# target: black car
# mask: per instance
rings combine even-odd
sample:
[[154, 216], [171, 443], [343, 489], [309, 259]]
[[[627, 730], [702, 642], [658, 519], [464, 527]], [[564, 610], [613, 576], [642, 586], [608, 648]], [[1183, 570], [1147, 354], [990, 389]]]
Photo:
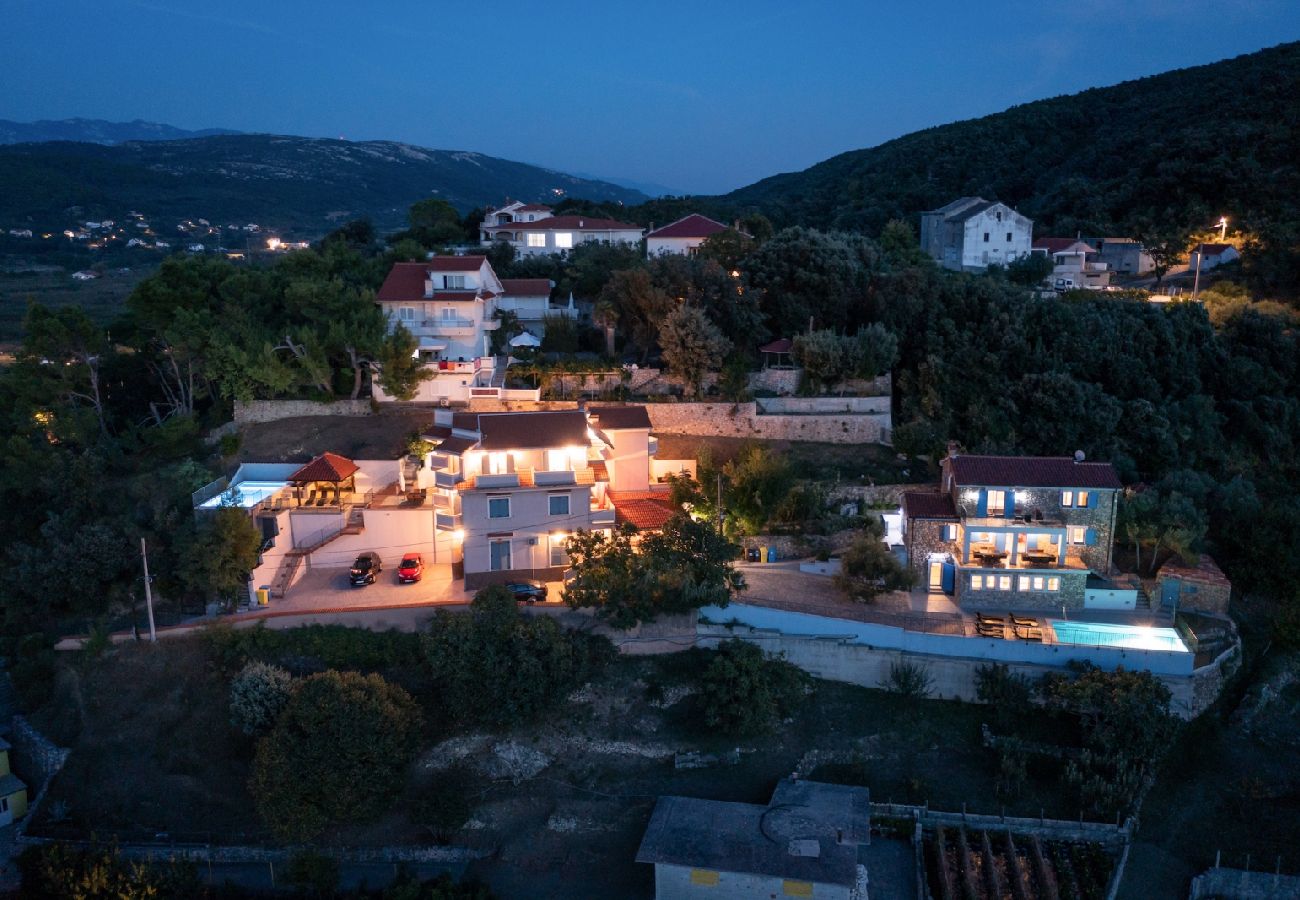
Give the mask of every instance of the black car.
[[526, 581], [524, 582], [510, 582], [505, 584], [506, 588], [512, 592], [516, 601], [531, 604], [540, 601], [545, 602], [547, 595], [547, 586], [541, 582]]
[[377, 576], [382, 569], [382, 565], [379, 555], [372, 551], [367, 551], [360, 554], [353, 563], [350, 572], [350, 583], [354, 586], [362, 586], [375, 583]]

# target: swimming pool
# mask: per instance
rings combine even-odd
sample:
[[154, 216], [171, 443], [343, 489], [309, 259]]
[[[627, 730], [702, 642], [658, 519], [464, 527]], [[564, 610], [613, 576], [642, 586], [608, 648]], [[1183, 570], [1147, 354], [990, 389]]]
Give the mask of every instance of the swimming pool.
[[1059, 643], [1089, 646], [1098, 646], [1186, 653], [1190, 651], [1174, 628], [1053, 620], [1048, 620]]
[[212, 509], [227, 506], [249, 509], [288, 486], [288, 481], [260, 481], [248, 480], [237, 484], [202, 503], [199, 508], [204, 509]]

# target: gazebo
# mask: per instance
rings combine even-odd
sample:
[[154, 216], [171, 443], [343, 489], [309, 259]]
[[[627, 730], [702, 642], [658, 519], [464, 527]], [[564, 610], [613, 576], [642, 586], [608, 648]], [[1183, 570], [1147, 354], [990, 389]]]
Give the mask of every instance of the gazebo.
[[[289, 476], [289, 482], [295, 485], [295, 493], [303, 506], [325, 506], [329, 500], [331, 487], [333, 491], [333, 502], [337, 504], [343, 491], [355, 492], [355, 475], [360, 469], [353, 461], [335, 453], [326, 452], [316, 457]], [[308, 488], [307, 495], [303, 496], [303, 488]]]
[[763, 368], [788, 369], [795, 368], [791, 356], [793, 344], [791, 340], [786, 338], [780, 338], [758, 348], [763, 355]]

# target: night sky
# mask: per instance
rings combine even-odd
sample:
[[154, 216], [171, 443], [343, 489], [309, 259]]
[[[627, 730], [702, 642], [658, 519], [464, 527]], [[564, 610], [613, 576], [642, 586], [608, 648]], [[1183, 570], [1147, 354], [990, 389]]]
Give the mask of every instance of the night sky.
[[455, 2], [399, 0], [290, 2], [159, 0], [0, 0], [0, 117], [23, 121], [75, 117], [157, 121], [185, 128], [214, 127], [355, 139], [394, 139], [442, 149], [468, 149], [579, 173], [658, 183], [679, 191], [721, 192], [928, 126], [991, 113], [1019, 103], [1222, 59], [1300, 38], [1300, 0], [1069, 0], [1045, 2], [718, 2]]

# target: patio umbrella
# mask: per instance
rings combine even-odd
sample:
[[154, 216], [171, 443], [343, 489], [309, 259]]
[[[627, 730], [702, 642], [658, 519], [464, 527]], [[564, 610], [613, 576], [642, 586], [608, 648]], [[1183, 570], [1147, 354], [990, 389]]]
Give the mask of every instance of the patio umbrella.
[[529, 347], [533, 348], [540, 347], [541, 341], [536, 337], [528, 332], [524, 332], [510, 339], [509, 343], [511, 347]]

